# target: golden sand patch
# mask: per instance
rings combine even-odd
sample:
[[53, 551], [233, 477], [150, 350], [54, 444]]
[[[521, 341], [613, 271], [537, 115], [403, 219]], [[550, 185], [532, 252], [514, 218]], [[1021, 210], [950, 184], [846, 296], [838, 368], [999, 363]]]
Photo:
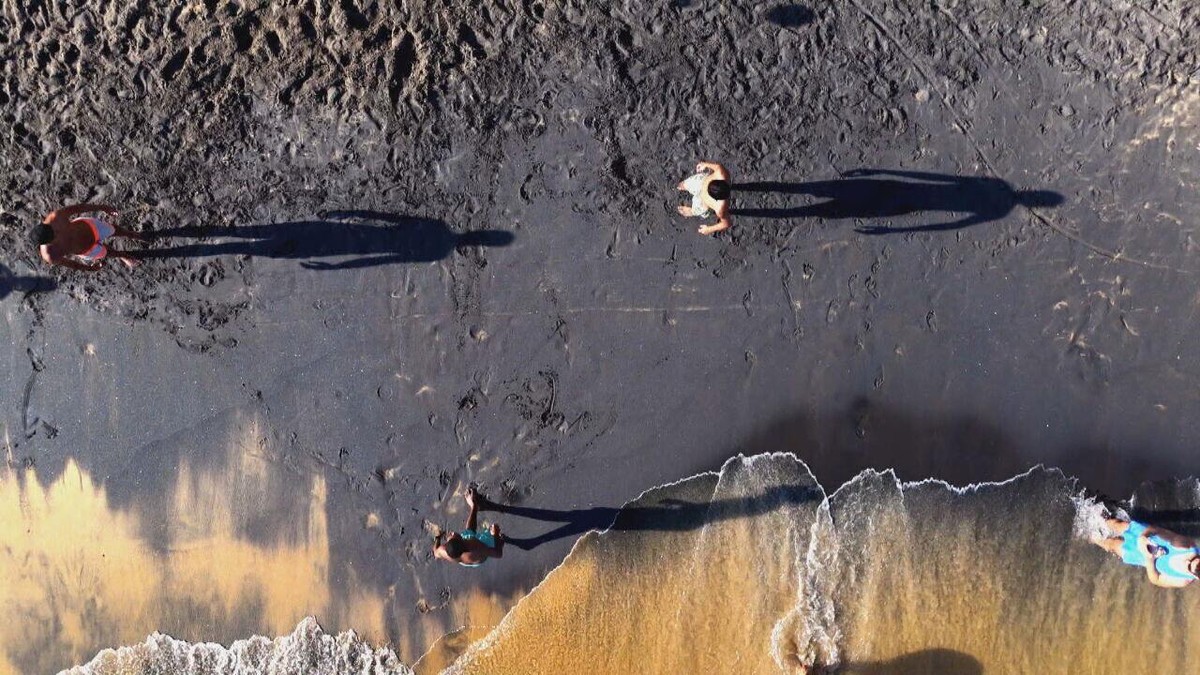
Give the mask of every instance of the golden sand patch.
[[423, 623], [426, 644], [430, 645], [427, 651], [417, 659], [409, 659], [410, 664], [415, 660], [414, 669], [418, 675], [431, 675], [441, 672], [451, 664], [474, 643], [484, 637], [501, 622], [505, 614], [525, 594], [519, 591], [506, 596], [476, 590], [472, 590], [453, 599], [450, 604], [450, 625], [455, 629], [447, 632], [445, 623], [430, 618]]
[[[802, 596], [803, 584], [798, 566], [806, 541], [791, 534], [807, 534], [817, 502], [802, 496], [807, 479], [798, 462], [761, 462], [767, 470], [747, 481], [749, 462], [738, 462], [718, 480], [707, 474], [649, 493], [625, 510], [641, 512], [639, 525], [582, 536], [569, 557], [507, 615], [494, 632], [473, 644], [447, 673], [527, 674], [568, 672], [669, 674], [697, 672], [779, 673], [798, 668], [781, 668], [772, 653], [773, 629]], [[692, 507], [705, 514], [701, 519], [687, 516]]]
[[264, 632], [286, 634], [307, 614], [343, 626], [352, 626], [370, 640], [384, 640], [384, 599], [361, 593], [349, 598], [332, 599], [329, 584], [330, 560], [325, 481], [320, 475], [293, 482], [308, 504], [282, 542], [269, 545], [250, 541], [238, 532], [243, 511], [270, 497], [270, 475], [264, 461], [246, 452], [232, 452], [233, 459], [222, 471], [210, 472], [182, 466], [174, 486], [170, 538], [166, 549], [153, 547], [142, 534], [146, 518], [136, 510], [112, 509], [104, 489], [72, 460], [56, 481], [43, 488], [32, 468], [21, 471], [0, 469], [0, 610], [9, 619], [0, 623], [0, 672], [50, 672], [67, 664], [85, 662], [102, 647], [141, 641], [149, 632], [158, 631], [193, 640]]

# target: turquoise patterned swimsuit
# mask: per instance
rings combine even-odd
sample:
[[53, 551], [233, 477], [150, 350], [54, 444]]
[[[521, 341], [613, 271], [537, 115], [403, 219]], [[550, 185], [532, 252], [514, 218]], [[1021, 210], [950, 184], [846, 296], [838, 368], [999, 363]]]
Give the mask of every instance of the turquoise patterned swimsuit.
[[[1183, 548], [1175, 546], [1166, 540], [1156, 535], [1152, 535], [1149, 540], [1152, 544], [1166, 550], [1165, 554], [1155, 559], [1155, 567], [1160, 575], [1177, 579], [1195, 580], [1196, 576], [1180, 570], [1170, 565], [1170, 561], [1179, 556], [1191, 557], [1200, 554], [1200, 548]], [[1143, 552], [1138, 548], [1138, 539], [1147, 528], [1145, 524], [1130, 520], [1129, 526], [1122, 535], [1123, 541], [1120, 551], [1123, 562], [1130, 565], [1145, 567], [1146, 558]]]
[[[496, 540], [490, 532], [465, 529], [459, 533], [462, 538], [468, 540], [476, 540], [491, 548], [496, 548]], [[477, 567], [483, 564], [483, 562], [475, 563], [466, 563], [459, 561], [459, 564], [465, 567]]]

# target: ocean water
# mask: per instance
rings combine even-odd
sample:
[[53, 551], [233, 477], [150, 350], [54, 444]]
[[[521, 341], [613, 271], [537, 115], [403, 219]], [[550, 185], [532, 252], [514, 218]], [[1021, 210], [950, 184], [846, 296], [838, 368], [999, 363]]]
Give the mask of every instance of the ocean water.
[[[419, 672], [445, 671], [451, 673], [797, 673], [807, 663], [837, 664], [846, 673], [1180, 673], [1200, 666], [1200, 641], [1189, 638], [1199, 626], [1200, 596], [1192, 589], [1173, 591], [1151, 587], [1140, 570], [1124, 565], [1086, 540], [1101, 524], [1101, 507], [1081, 497], [1079, 485], [1056, 470], [1036, 468], [1002, 483], [955, 487], [936, 481], [901, 483], [888, 471], [864, 473], [830, 493], [795, 456], [776, 454], [733, 458], [721, 469], [648, 491], [622, 509], [610, 531], [582, 536], [568, 557], [486, 634], [452, 636], [439, 664], [416, 663]], [[131, 647], [105, 651], [70, 673], [408, 673], [393, 651], [370, 646], [352, 633], [330, 636], [307, 619], [289, 636], [277, 639], [251, 638], [228, 647], [192, 644], [157, 635]], [[1200, 485], [1193, 479], [1143, 487], [1130, 501], [1135, 515], [1151, 509], [1165, 525], [1186, 531], [1195, 527], [1190, 515], [1200, 506]]]
[[[627, 672], [652, 673], [705, 672], [794, 673], [805, 663], [840, 663], [842, 673], [1121, 673], [1182, 672], [1200, 665], [1200, 642], [1189, 639], [1197, 626], [1200, 595], [1151, 587], [1139, 570], [1124, 565], [1086, 541], [1100, 523], [1100, 507], [1079, 497], [1077, 485], [1059, 472], [1039, 468], [1005, 482], [957, 488], [936, 481], [902, 484], [889, 472], [865, 472], [827, 496], [800, 461], [786, 454], [733, 459], [716, 475], [701, 476], [650, 491], [625, 510], [645, 509], [632, 526], [582, 538], [568, 559], [515, 608], [491, 635], [474, 645], [449, 671], [456, 673]], [[1198, 505], [1195, 480], [1147, 488], [1134, 497], [1134, 510], [1150, 506], [1178, 517]], [[712, 510], [682, 527], [668, 514], [681, 503], [707, 504]]]

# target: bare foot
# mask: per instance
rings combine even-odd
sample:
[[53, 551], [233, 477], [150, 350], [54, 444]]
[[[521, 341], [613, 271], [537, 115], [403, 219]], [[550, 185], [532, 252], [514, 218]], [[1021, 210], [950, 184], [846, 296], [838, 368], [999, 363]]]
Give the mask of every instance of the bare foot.
[[495, 542], [495, 548], [502, 554], [506, 540], [506, 539], [499, 526], [497, 523], [492, 523], [490, 527], [490, 532]]

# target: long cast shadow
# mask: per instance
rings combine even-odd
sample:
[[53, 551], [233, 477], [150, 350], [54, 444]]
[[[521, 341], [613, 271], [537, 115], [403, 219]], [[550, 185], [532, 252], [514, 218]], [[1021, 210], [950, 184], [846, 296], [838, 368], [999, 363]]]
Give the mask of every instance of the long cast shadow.
[[811, 23], [815, 18], [815, 14], [812, 9], [802, 5], [778, 5], [768, 10], [763, 16], [770, 22], [783, 28], [797, 28]]
[[823, 494], [819, 487], [811, 485], [773, 487], [755, 496], [695, 503], [674, 499], [664, 499], [658, 506], [594, 507], [585, 509], [559, 510], [500, 504], [486, 500], [479, 507], [484, 511], [493, 511], [541, 521], [564, 523], [559, 527], [535, 537], [525, 538], [506, 536], [506, 542], [524, 550], [531, 550], [548, 542], [567, 537], [575, 537], [592, 530], [641, 531], [678, 531], [698, 529], [711, 523], [734, 518], [750, 517], [786, 506], [805, 503], [821, 499]]
[[[498, 230], [484, 230], [461, 233], [453, 232], [442, 220], [412, 217], [373, 211], [340, 211], [319, 214], [319, 220], [225, 227], [183, 227], [154, 232], [155, 239], [226, 237], [235, 241], [193, 243], [139, 251], [128, 254], [143, 259], [188, 258], [227, 255], [245, 255], [270, 258], [303, 260], [302, 267], [318, 270], [352, 269], [399, 263], [430, 262], [445, 258], [457, 249], [476, 246], [506, 246], [514, 240], [512, 233]], [[351, 259], [335, 262], [312, 260], [312, 258], [347, 257]]]
[[0, 265], [0, 301], [13, 292], [19, 292], [29, 294], [49, 291], [54, 289], [57, 285], [53, 279], [47, 277], [27, 276], [18, 276], [5, 266]]
[[828, 673], [870, 675], [913, 675], [927, 673], [939, 673], [959, 675], [982, 675], [984, 671], [983, 665], [974, 657], [965, 653], [943, 648], [932, 648], [909, 653], [886, 661], [848, 663], [839, 665], [836, 669], [815, 669], [816, 673]]
[[[807, 195], [827, 201], [796, 207], [768, 208], [732, 208], [732, 215], [747, 217], [778, 218], [866, 219], [896, 217], [925, 212], [943, 212], [967, 215], [947, 222], [900, 228], [880, 226], [857, 227], [858, 232], [872, 235], [905, 232], [951, 231], [989, 222], [1006, 217], [1018, 204], [1033, 208], [1058, 206], [1065, 200], [1059, 193], [1042, 190], [1017, 190], [1002, 179], [983, 176], [958, 176], [926, 172], [877, 169], [860, 169], [844, 173], [840, 179], [794, 183], [782, 182], [752, 182], [733, 185], [734, 193], [766, 193]], [[871, 178], [875, 176], [889, 176], [893, 178]]]

